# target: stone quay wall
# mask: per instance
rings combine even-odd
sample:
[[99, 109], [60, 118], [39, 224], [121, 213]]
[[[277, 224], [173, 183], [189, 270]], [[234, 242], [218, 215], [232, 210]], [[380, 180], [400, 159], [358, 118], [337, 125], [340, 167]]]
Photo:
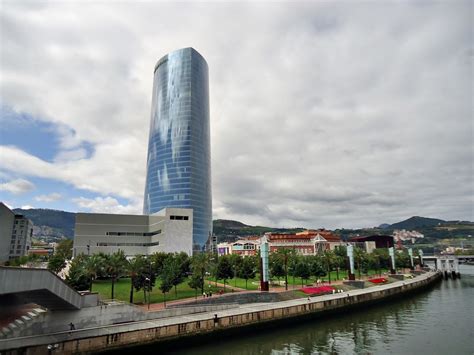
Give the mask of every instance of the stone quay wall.
[[[81, 330], [76, 332], [64, 332], [40, 336], [35, 336], [12, 339], [4, 343], [0, 342], [0, 350], [1, 354], [16, 355], [23, 354], [30, 355], [54, 353], [69, 354], [87, 353], [110, 350], [123, 347], [168, 340], [184, 337], [223, 331], [246, 326], [256, 326], [265, 322], [280, 321], [288, 318], [320, 316], [324, 312], [325, 314], [350, 307], [357, 307], [399, 296], [426, 288], [442, 279], [442, 274], [433, 272], [429, 272], [411, 279], [349, 292], [280, 302], [268, 304], [256, 304], [238, 308], [206, 313], [155, 320]], [[48, 345], [53, 346], [53, 350], [48, 349]]]

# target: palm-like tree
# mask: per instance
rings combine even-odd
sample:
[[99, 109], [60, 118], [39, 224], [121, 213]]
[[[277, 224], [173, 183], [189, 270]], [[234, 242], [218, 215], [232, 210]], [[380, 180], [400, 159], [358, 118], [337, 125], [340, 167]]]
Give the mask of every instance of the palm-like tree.
[[126, 270], [131, 282], [129, 303], [133, 303], [134, 292], [135, 282], [137, 278], [143, 271], [145, 264], [145, 259], [143, 256], [139, 255], [134, 258], [128, 261], [128, 263], [126, 266]]
[[104, 259], [101, 255], [97, 254], [93, 254], [95, 255], [90, 256], [85, 260], [84, 267], [84, 271], [85, 273], [89, 279], [89, 290], [92, 291], [92, 283], [103, 270], [104, 266]]
[[106, 261], [106, 270], [107, 274], [111, 277], [112, 281], [111, 288], [111, 298], [114, 299], [114, 286], [117, 279], [124, 273], [126, 268], [127, 260], [122, 249], [111, 255], [107, 256]]
[[365, 258], [365, 253], [363, 249], [358, 247], [355, 247], [354, 250], [354, 257], [357, 263], [358, 273], [359, 277], [359, 281], [361, 278], [361, 271], [363, 259]]
[[326, 250], [324, 253], [324, 260], [327, 268], [328, 274], [328, 279], [329, 285], [331, 282], [331, 273], [332, 267], [335, 261], [335, 253], [330, 250]]

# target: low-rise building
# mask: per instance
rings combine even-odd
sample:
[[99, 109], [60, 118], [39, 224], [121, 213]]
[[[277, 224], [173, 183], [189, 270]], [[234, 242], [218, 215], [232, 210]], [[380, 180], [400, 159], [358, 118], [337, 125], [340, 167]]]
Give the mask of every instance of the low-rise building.
[[[333, 250], [337, 247], [344, 244], [338, 236], [327, 230], [308, 230], [298, 233], [266, 233], [265, 236], [268, 241], [270, 254], [282, 249], [288, 249], [295, 250], [298, 254], [305, 255], [315, 255], [320, 254], [327, 250]], [[237, 254], [245, 256], [257, 254], [261, 244], [261, 236], [253, 236], [240, 239], [232, 243], [222, 243], [218, 244], [218, 255]]]
[[[349, 243], [362, 243], [371, 242], [375, 243], [375, 249], [394, 247], [394, 238], [393, 236], [385, 235], [373, 235], [371, 236], [359, 236], [353, 237], [349, 239]], [[373, 250], [373, 247], [369, 247], [372, 248]]]
[[102, 253], [111, 254], [119, 250], [123, 250], [126, 256], [149, 255], [158, 252], [185, 252], [191, 256], [193, 247], [193, 210], [180, 208], [166, 208], [152, 215], [124, 215], [114, 214], [76, 213], [75, 231], [73, 247], [73, 255]]

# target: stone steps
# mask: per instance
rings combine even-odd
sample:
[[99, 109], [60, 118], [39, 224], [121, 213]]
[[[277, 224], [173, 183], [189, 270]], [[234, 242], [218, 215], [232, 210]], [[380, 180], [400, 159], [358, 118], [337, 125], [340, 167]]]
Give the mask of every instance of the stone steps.
[[12, 338], [16, 336], [20, 331], [31, 324], [38, 317], [47, 312], [40, 308], [36, 308], [29, 311], [24, 315], [18, 316], [20, 317], [11, 322], [5, 327], [0, 330], [0, 339]]

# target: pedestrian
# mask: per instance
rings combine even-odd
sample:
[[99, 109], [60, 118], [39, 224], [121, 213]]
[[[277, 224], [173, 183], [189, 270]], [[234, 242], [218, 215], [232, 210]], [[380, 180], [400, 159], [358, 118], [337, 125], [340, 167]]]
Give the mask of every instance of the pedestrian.
[[72, 322], [69, 324], [70, 330], [75, 330], [75, 326]]
[[203, 298], [206, 298], [207, 296], [205, 291], [203, 294]]
[[212, 297], [212, 289], [210, 292], [210, 297]]

